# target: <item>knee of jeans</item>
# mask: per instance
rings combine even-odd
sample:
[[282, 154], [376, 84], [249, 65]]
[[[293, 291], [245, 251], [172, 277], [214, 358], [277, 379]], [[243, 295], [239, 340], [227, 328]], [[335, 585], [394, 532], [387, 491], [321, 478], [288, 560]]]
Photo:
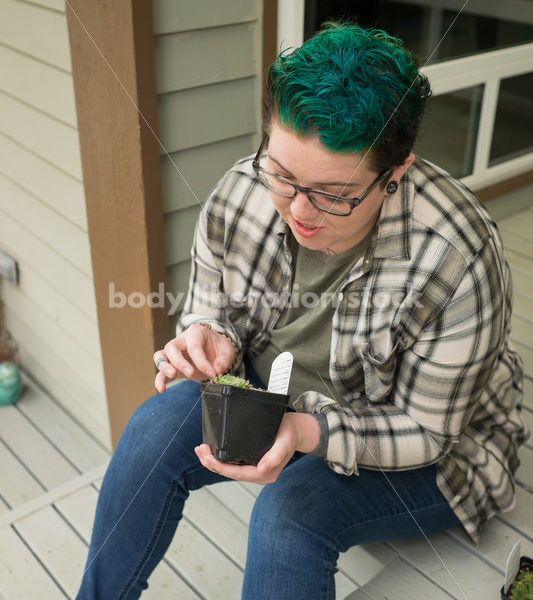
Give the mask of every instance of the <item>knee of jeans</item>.
[[121, 443], [125, 443], [138, 454], [154, 452], [160, 445], [166, 446], [172, 439], [181, 440], [190, 428], [183, 425], [188, 425], [197, 428], [202, 426], [197, 424], [198, 410], [201, 416], [201, 407], [197, 405], [197, 411], [191, 410], [199, 395], [195, 393], [198, 386], [195, 382], [186, 381], [179, 384], [161, 394], [156, 394], [148, 399], [136, 408], [127, 423], [121, 436]]
[[303, 511], [299, 507], [299, 500], [288, 489], [279, 487], [274, 483], [264, 487], [254, 505], [249, 526], [249, 536], [267, 548], [281, 542], [286, 536], [293, 536], [295, 529], [299, 529]]

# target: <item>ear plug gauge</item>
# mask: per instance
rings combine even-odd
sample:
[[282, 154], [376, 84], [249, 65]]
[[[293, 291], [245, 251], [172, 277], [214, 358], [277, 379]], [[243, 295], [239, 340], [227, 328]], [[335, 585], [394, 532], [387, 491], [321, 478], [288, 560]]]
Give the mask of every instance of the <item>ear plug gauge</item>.
[[395, 194], [398, 189], [399, 185], [397, 181], [393, 180], [388, 183], [386, 189], [387, 194], [390, 195]]

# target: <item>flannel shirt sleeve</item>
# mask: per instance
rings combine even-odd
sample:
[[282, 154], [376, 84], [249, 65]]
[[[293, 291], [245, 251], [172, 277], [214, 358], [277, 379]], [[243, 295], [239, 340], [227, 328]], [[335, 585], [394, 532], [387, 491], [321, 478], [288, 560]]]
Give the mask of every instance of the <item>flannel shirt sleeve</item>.
[[490, 241], [464, 273], [458, 287], [440, 314], [424, 326], [414, 343], [396, 356], [395, 379], [389, 402], [350, 409], [341, 407], [334, 399], [312, 392], [303, 393], [297, 400], [298, 410], [322, 414], [327, 417], [329, 432], [326, 460], [334, 471], [348, 475], [358, 472], [358, 465], [371, 469], [402, 470], [422, 467], [436, 462], [447, 453], [459, 439], [481, 397], [486, 382], [497, 359], [505, 333], [509, 298], [505, 297], [504, 276], [491, 258]]
[[225, 191], [228, 187], [227, 183], [231, 172], [219, 183], [204, 206], [198, 218], [191, 253], [191, 268], [188, 291], [183, 310], [176, 327], [177, 336], [194, 323], [209, 323], [213, 329], [230, 337], [233, 341], [237, 350], [237, 354], [233, 369], [236, 374], [242, 375], [243, 369], [243, 352], [240, 337], [226, 315], [227, 299], [221, 291], [224, 247], [224, 221]]

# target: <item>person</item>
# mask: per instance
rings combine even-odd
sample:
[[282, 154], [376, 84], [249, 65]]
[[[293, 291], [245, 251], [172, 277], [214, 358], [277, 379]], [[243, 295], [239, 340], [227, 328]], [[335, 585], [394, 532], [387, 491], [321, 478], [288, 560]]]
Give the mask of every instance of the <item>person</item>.
[[[101, 487], [87, 565], [78, 598], [137, 599], [175, 534], [189, 491], [230, 479], [265, 484], [258, 496], [250, 519], [242, 595], [243, 599], [334, 599], [336, 563], [340, 552], [368, 542], [425, 537], [459, 525], [477, 542], [481, 525], [498, 512], [513, 508], [517, 450], [529, 434], [520, 418], [523, 366], [510, 341], [512, 294], [511, 276], [497, 227], [478, 200], [458, 179], [411, 152], [431, 87], [399, 40], [383, 32], [348, 23], [331, 23], [297, 49], [282, 52], [268, 69], [266, 133], [256, 155], [238, 161], [218, 183], [200, 214], [194, 238], [189, 291], [175, 338], [155, 353], [157, 394], [136, 409], [120, 438]], [[228, 371], [264, 387], [273, 358], [284, 350], [295, 356], [290, 387], [293, 408], [285, 413], [275, 443], [256, 466], [220, 463], [202, 443], [200, 381]], [[185, 380], [168, 388], [166, 384], [177, 377]]]

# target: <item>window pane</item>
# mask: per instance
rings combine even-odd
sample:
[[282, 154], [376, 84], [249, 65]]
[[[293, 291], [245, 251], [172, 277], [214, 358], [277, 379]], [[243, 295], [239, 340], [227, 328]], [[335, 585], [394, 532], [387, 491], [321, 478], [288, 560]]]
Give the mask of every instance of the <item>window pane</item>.
[[322, 23], [330, 19], [346, 17], [356, 19], [359, 24], [383, 29], [392, 35], [400, 38], [417, 57], [422, 65], [431, 57], [428, 64], [457, 57], [533, 41], [533, 19], [531, 9], [525, 10], [515, 6], [510, 10], [502, 11], [504, 18], [497, 18], [483, 14], [483, 3], [475, 3], [476, 14], [469, 14], [469, 3], [452, 26], [459, 9], [451, 10], [443, 8], [440, 0], [419, 0], [412, 2], [381, 0], [306, 0], [304, 37], [307, 39], [320, 29]]
[[472, 173], [476, 140], [480, 114], [483, 86], [479, 85], [432, 98], [422, 122], [419, 137], [414, 148], [414, 152], [423, 158], [428, 159], [457, 177], [463, 177]]
[[500, 82], [500, 90], [494, 128], [489, 164], [492, 165], [525, 153], [533, 151], [533, 72], [523, 75], [505, 79]]
[[[533, 41], [533, 25], [526, 22], [520, 22], [487, 16], [462, 13], [452, 25], [458, 11], [443, 10], [439, 38], [444, 36], [438, 49], [429, 64], [440, 61], [512, 46]], [[481, 12], [483, 7], [476, 6]], [[448, 33], [444, 35], [448, 29]]]

